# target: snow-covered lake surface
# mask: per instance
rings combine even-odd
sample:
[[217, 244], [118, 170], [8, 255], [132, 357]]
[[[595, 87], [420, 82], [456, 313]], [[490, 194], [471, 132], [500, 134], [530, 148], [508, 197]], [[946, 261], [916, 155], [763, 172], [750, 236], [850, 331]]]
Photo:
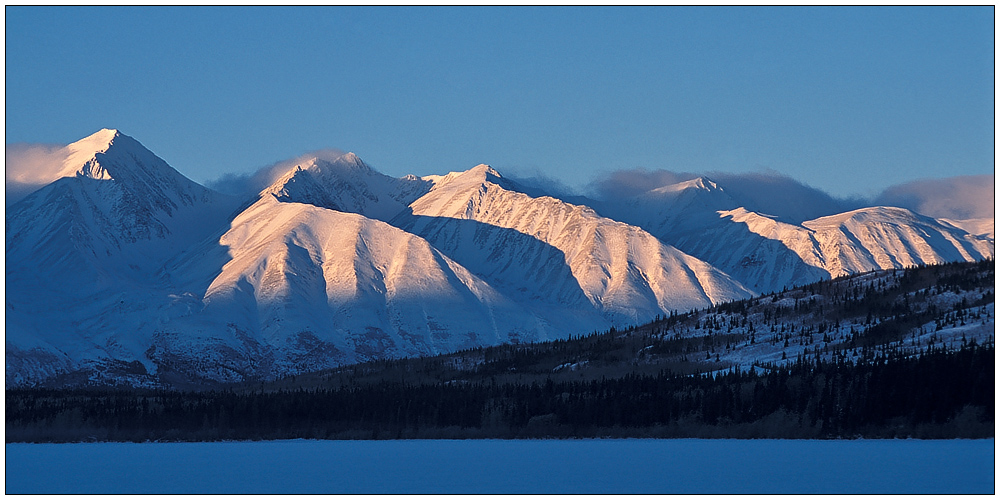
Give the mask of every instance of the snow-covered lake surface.
[[791, 440], [538, 440], [290, 441], [203, 443], [164, 443], [6, 444], [6, 494], [210, 493], [249, 494], [290, 493], [398, 494], [469, 493], [624, 493], [647, 494], [670, 493], [869, 493], [909, 494], [994, 493], [994, 439], [928, 441], [904, 440], [800, 441]]

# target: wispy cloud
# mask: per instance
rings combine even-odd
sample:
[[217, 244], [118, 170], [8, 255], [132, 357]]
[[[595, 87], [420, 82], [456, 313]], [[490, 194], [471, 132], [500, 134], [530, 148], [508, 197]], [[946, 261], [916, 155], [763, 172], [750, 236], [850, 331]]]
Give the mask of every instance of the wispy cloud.
[[799, 222], [863, 207], [866, 201], [858, 198], [837, 198], [821, 190], [774, 171], [759, 171], [757, 172], [735, 174], [713, 172], [708, 176], [723, 185], [730, 195], [739, 202], [754, 211], [778, 216], [795, 222]]
[[516, 183], [523, 191], [532, 196], [549, 196], [573, 203], [583, 202], [583, 196], [567, 184], [557, 179], [548, 176], [538, 169], [527, 170], [516, 168], [506, 168], [502, 173], [503, 177]]
[[65, 145], [49, 144], [15, 143], [6, 145], [5, 152], [5, 205], [9, 206], [32, 192], [56, 179], [69, 153]]
[[587, 187], [588, 194], [599, 200], [606, 201], [635, 196], [656, 188], [697, 178], [702, 175], [690, 172], [677, 172], [663, 169], [651, 170], [638, 168], [634, 169], [617, 170], [602, 175], [589, 183]]

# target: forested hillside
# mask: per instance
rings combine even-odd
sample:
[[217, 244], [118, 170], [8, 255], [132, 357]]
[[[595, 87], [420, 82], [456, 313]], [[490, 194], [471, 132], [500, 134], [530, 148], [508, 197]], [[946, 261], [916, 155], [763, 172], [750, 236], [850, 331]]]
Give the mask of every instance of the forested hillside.
[[905, 437], [933, 438], [994, 436], [994, 261], [876, 272], [829, 281], [702, 310], [674, 313], [645, 325], [548, 343], [502, 345], [425, 358], [376, 361], [287, 378], [273, 383], [213, 388], [205, 391], [42, 388], [6, 391], [7, 441], [280, 439], [285, 438], [327, 439], [590, 437], [610, 436], [804, 438]]
[[820, 282], [785, 291], [698, 310], [674, 313], [644, 325], [610, 330], [576, 338], [533, 344], [508, 344], [425, 358], [377, 361], [292, 377], [262, 386], [266, 389], [316, 388], [402, 380], [412, 383], [441, 383], [482, 380], [518, 383], [616, 378], [631, 374], [655, 375], [664, 370], [681, 375], [733, 370], [762, 370], [808, 360], [847, 363], [865, 363], [893, 357], [913, 357], [932, 350], [953, 352], [970, 343], [991, 346], [994, 340], [994, 260], [971, 263], [957, 263], [869, 273]]

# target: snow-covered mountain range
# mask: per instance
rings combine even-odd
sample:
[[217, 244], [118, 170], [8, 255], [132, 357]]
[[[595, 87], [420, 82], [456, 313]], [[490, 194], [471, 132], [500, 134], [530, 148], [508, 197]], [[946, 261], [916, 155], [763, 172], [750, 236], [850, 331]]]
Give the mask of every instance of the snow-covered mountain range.
[[760, 212], [753, 207], [742, 206], [719, 185], [707, 178], [697, 179], [655, 188], [631, 198], [601, 204], [601, 209], [611, 217], [646, 229], [664, 242], [716, 266], [756, 292], [766, 293], [830, 278], [881, 269], [901, 268], [922, 264], [980, 260], [994, 255], [993, 218], [962, 221], [930, 218], [902, 208], [890, 207], [869, 207], [797, 223]]
[[900, 208], [874, 207], [798, 223], [783, 221], [740, 205], [719, 185], [706, 178], [654, 188], [640, 196], [590, 208], [523, 188], [487, 165], [439, 176], [393, 178], [377, 172], [351, 152], [336, 158], [305, 157], [249, 199], [218, 193], [189, 180], [135, 140], [115, 130], [104, 130], [66, 147], [47, 184], [8, 207], [6, 217], [6, 386], [52, 383], [188, 384], [261, 380], [375, 358], [436, 354], [482, 345], [555, 339], [649, 320], [658, 315], [704, 307], [842, 274], [930, 263], [981, 259], [994, 256], [993, 221], [936, 220]]

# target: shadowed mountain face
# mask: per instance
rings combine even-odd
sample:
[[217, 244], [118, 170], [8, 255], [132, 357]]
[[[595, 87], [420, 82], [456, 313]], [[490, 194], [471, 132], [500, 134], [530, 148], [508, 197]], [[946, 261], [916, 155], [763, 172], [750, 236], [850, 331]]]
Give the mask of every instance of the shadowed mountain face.
[[24, 370], [8, 371], [9, 381], [33, 381], [95, 363], [142, 360], [154, 330], [161, 319], [194, 307], [172, 291], [164, 266], [177, 255], [206, 238], [212, 238], [237, 206], [236, 200], [211, 191], [187, 179], [132, 139], [113, 130], [104, 130], [67, 147], [65, 163], [54, 170], [52, 182], [9, 207], [6, 218], [7, 360], [20, 359]]
[[441, 176], [390, 178], [370, 168], [354, 154], [300, 158], [251, 200], [223, 195], [188, 180], [133, 139], [113, 130], [104, 130], [58, 151], [59, 163], [45, 172], [47, 184], [9, 207], [6, 220], [7, 298], [7, 378], [9, 387], [58, 380], [62, 383], [189, 384], [262, 380], [369, 359], [435, 354], [484, 345], [553, 339], [642, 322], [677, 311], [703, 307], [840, 274], [934, 262], [981, 259], [993, 255], [993, 240], [959, 228], [986, 225], [930, 219], [903, 209], [876, 207], [794, 224], [744, 208], [719, 185], [705, 178], [663, 187], [595, 210], [525, 190], [486, 165]]

